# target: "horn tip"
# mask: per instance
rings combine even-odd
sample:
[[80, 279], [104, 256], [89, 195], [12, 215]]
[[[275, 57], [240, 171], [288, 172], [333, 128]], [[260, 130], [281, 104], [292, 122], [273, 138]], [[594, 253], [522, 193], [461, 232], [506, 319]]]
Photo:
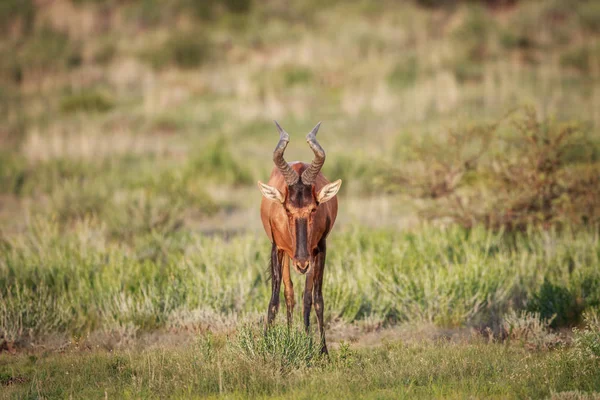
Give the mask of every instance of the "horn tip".
[[318, 132], [319, 129], [322, 122], [320, 120], [313, 129], [308, 133], [306, 137], [307, 141], [310, 141], [312, 137], [313, 138], [314, 138]]
[[289, 141], [289, 135], [279, 124], [276, 120], [273, 120], [279, 132], [280, 136], [281, 139], [285, 141]]

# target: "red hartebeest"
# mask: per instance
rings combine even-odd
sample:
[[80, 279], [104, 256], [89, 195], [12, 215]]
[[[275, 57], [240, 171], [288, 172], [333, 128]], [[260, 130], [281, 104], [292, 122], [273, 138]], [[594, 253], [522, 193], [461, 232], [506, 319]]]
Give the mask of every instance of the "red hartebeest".
[[336, 195], [341, 185], [341, 179], [331, 183], [319, 172], [325, 161], [325, 152], [316, 139], [320, 123], [307, 135], [306, 140], [316, 156], [310, 165], [302, 162], [287, 163], [283, 157], [285, 149], [289, 141], [289, 134], [275, 121], [280, 137], [273, 154], [274, 167], [267, 185], [257, 182], [263, 195], [261, 206], [261, 217], [264, 228], [272, 243], [271, 256], [271, 264], [272, 294], [268, 310], [268, 324], [272, 323], [278, 311], [281, 280], [283, 279], [288, 325], [292, 323], [293, 310], [295, 303], [293, 286], [290, 276], [290, 260], [297, 272], [307, 275], [303, 299], [304, 328], [309, 331], [310, 310], [314, 303], [321, 340], [321, 351], [327, 353], [324, 330], [323, 317], [324, 306], [322, 294], [322, 285], [326, 251], [326, 239], [334, 224], [337, 214], [338, 204]]

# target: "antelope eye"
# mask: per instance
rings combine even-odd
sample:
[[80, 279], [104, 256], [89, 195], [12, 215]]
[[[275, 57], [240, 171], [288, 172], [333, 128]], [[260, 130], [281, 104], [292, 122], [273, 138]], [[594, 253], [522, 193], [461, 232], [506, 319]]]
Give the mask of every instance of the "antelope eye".
[[311, 209], [311, 213], [315, 213], [317, 210], [316, 206], [315, 208], [313, 208]]

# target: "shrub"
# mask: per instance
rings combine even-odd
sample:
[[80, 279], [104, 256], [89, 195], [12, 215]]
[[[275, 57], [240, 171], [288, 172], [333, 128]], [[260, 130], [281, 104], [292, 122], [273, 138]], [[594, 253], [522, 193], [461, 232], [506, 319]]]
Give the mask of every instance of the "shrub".
[[312, 70], [306, 67], [298, 66], [291, 66], [285, 68], [283, 72], [284, 76], [284, 83], [289, 86], [308, 84], [313, 80], [313, 74]]
[[449, 6], [457, 4], [460, 0], [416, 0], [416, 3], [421, 6], [428, 8], [433, 8], [445, 6]]
[[507, 153], [503, 155], [498, 154], [490, 171], [493, 180], [490, 186], [497, 197], [493, 200], [491, 209], [486, 211], [489, 226], [504, 226], [510, 228], [524, 229], [527, 224], [536, 224], [549, 225], [573, 222], [577, 224], [597, 221], [600, 216], [599, 209], [591, 199], [598, 193], [598, 186], [593, 186], [598, 177], [589, 161], [589, 154], [582, 154], [576, 161], [584, 165], [582, 169], [573, 165], [573, 160], [568, 164], [567, 155], [571, 149], [580, 147], [588, 142], [586, 137], [576, 124], [556, 124], [549, 121], [539, 122], [533, 109], [526, 109], [523, 117], [512, 122], [516, 130], [514, 138], [508, 138], [504, 141], [507, 146]]
[[568, 51], [560, 56], [560, 62], [561, 66], [571, 68], [582, 73], [589, 73], [592, 68], [592, 63], [596, 62], [596, 63], [600, 62], [600, 46], [593, 46], [587, 45]]
[[483, 76], [483, 63], [492, 57], [492, 48], [490, 45], [494, 36], [496, 28], [493, 20], [484, 8], [478, 5], [469, 6], [467, 16], [464, 22], [453, 32], [453, 36], [455, 43], [455, 55], [452, 68], [456, 77], [459, 82], [476, 81], [482, 80]]
[[388, 83], [393, 87], [401, 89], [413, 85], [416, 81], [418, 75], [419, 67], [417, 57], [413, 55], [408, 57], [402, 62], [397, 64], [388, 75], [387, 78]]
[[479, 82], [483, 80], [484, 74], [484, 69], [480, 63], [473, 62], [467, 59], [463, 59], [456, 62], [453, 66], [453, 72], [456, 78], [460, 83], [473, 82]]
[[407, 153], [409, 158], [400, 168], [397, 174], [392, 173], [387, 186], [392, 190], [402, 189], [417, 197], [434, 199], [443, 198], [452, 194], [476, 173], [482, 156], [487, 152], [492, 142], [494, 132], [499, 124], [469, 125], [461, 130], [450, 130], [447, 135], [436, 136], [430, 135], [422, 137], [421, 141], [410, 144], [411, 148]]
[[252, 176], [242, 163], [238, 162], [229, 149], [228, 141], [222, 137], [217, 140], [210, 143], [197, 154], [191, 157], [186, 168], [185, 176], [189, 177], [196, 176], [226, 184], [248, 184], [252, 183]]
[[60, 105], [61, 110], [66, 113], [81, 112], [105, 112], [111, 110], [115, 105], [112, 99], [103, 93], [95, 90], [86, 89], [72, 94], [66, 95], [62, 97]]
[[358, 192], [371, 192], [377, 185], [376, 180], [379, 178], [380, 172], [375, 165], [360, 154], [339, 154], [330, 157], [324, 167], [324, 174], [332, 180], [341, 179], [344, 183], [340, 189], [340, 193], [347, 193], [351, 187]]
[[19, 155], [12, 152], [0, 151], [0, 193], [20, 194], [26, 178], [27, 168], [25, 159]]
[[71, 42], [67, 34], [62, 32], [57, 31], [48, 26], [44, 27], [27, 39], [17, 56], [18, 62], [21, 68], [25, 70], [52, 70], [66, 68], [71, 68], [79, 66], [82, 62], [81, 50], [79, 45]]
[[538, 292], [534, 294], [532, 300], [531, 298], [526, 308], [531, 312], [536, 313], [543, 319], [551, 321], [551, 326], [555, 327], [571, 325], [579, 320], [580, 310], [575, 297], [567, 288], [553, 284], [545, 279]]
[[142, 58], [146, 59], [154, 68], [159, 69], [163, 68], [169, 65], [174, 65], [182, 69], [191, 69], [199, 67], [210, 59], [212, 52], [212, 45], [204, 32], [190, 32], [186, 33], [177, 33], [169, 38], [161, 47], [153, 49], [143, 54]]
[[431, 198], [437, 201], [427, 203], [422, 210], [422, 215], [429, 219], [449, 218], [467, 227], [480, 223], [494, 229], [523, 230], [532, 224], [546, 227], [572, 223], [576, 225], [597, 223], [600, 219], [600, 205], [594, 200], [600, 196], [600, 175], [597, 164], [590, 162], [598, 154], [594, 144], [576, 124], [557, 124], [551, 121], [538, 121], [535, 111], [527, 108], [521, 116], [512, 119], [512, 129], [502, 136], [493, 134], [500, 123], [472, 127], [460, 132], [451, 132], [446, 139], [417, 144], [413, 152], [419, 158], [396, 168], [398, 172], [388, 177], [388, 181], [420, 198]]
[[489, 42], [495, 30], [494, 20], [488, 15], [485, 9], [476, 5], [468, 8], [469, 12], [465, 21], [454, 33], [454, 38], [459, 44], [460, 48], [464, 53], [464, 57], [472, 62], [482, 62], [490, 55]]
[[503, 46], [508, 49], [519, 49], [524, 51], [531, 50], [538, 46], [536, 34], [537, 35], [539, 31], [538, 26], [545, 21], [540, 21], [540, 13], [527, 13], [525, 9], [524, 12], [518, 14], [513, 17], [507, 27], [501, 30], [499, 40], [502, 45]]
[[539, 313], [531, 313], [524, 311], [518, 313], [512, 310], [503, 317], [503, 329], [509, 340], [517, 341], [526, 347], [537, 350], [546, 350], [555, 347], [561, 343], [559, 336], [548, 331], [554, 317], [547, 319], [541, 317]]
[[171, 48], [171, 52], [172, 58], [176, 65], [182, 68], [196, 68], [207, 60], [210, 53], [210, 51], [208, 43], [202, 35], [194, 34], [182, 34], [184, 35], [176, 36], [168, 41], [167, 46]]
[[573, 345], [577, 354], [582, 358], [600, 360], [600, 308], [595, 308], [589, 310], [584, 313], [584, 318], [586, 325], [584, 329], [582, 330], [575, 328], [574, 329]]
[[242, 15], [248, 14], [252, 10], [253, 0], [225, 0], [221, 1], [215, 0], [181, 0], [181, 4], [184, 9], [190, 10], [199, 18], [208, 20], [215, 18], [224, 11]]

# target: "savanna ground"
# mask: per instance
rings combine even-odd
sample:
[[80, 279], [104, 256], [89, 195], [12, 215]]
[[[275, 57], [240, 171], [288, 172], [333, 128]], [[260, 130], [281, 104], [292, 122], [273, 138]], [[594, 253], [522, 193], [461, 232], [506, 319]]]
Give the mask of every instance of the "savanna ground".
[[[600, 4], [594, 1], [379, 1], [321, 2], [150, 0], [3, 0], [0, 11], [0, 398], [322, 397], [343, 398], [598, 398], [600, 389]], [[338, 220], [329, 240], [324, 289], [330, 358], [320, 357], [316, 337], [302, 333], [298, 306], [295, 327], [286, 329], [282, 309], [275, 328], [262, 332], [270, 291], [267, 276], [269, 245], [260, 225], [256, 181], [268, 179], [277, 134], [271, 119], [277, 119], [292, 136], [285, 158], [308, 161], [312, 155], [303, 137], [321, 119], [319, 138], [328, 155], [323, 171], [329, 179], [343, 179]], [[293, 275], [297, 295], [303, 287], [302, 276]]]

